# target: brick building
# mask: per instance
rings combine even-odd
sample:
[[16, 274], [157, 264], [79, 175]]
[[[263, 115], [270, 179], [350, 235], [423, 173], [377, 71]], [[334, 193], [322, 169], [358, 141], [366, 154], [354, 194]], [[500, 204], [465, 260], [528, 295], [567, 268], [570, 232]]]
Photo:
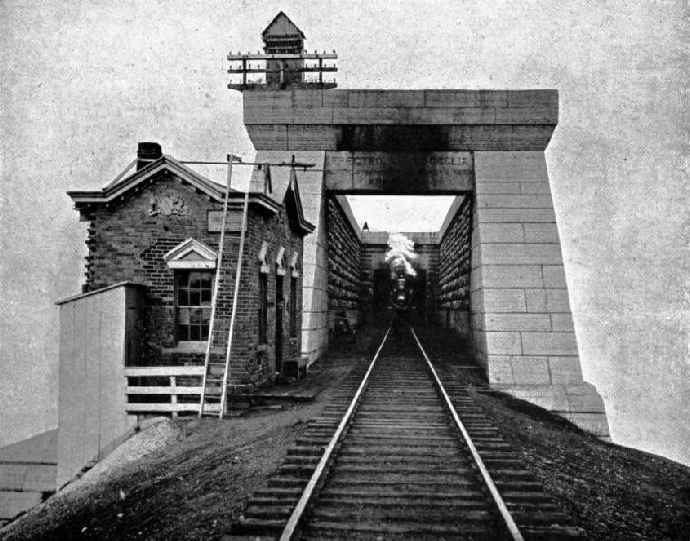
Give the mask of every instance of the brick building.
[[[244, 193], [231, 189], [221, 269], [216, 269], [226, 187], [203, 176], [171, 157], [163, 154], [156, 143], [140, 143], [136, 172], [97, 191], [69, 191], [83, 222], [89, 221], [85, 292], [93, 291], [124, 282], [144, 285], [144, 301], [135, 348], [142, 353], [127, 363], [142, 366], [188, 366], [203, 365], [209, 333], [214, 282], [219, 280], [212, 354], [225, 355], [224, 343], [219, 337], [227, 334], [231, 317], [236, 268], [238, 262]], [[290, 369], [301, 353], [302, 285], [302, 261], [303, 239], [314, 227], [304, 219], [295, 172], [286, 167], [272, 167], [267, 164], [255, 167], [249, 191], [247, 225], [230, 368], [230, 384], [237, 388], [254, 388], [274, 379], [275, 374]]]

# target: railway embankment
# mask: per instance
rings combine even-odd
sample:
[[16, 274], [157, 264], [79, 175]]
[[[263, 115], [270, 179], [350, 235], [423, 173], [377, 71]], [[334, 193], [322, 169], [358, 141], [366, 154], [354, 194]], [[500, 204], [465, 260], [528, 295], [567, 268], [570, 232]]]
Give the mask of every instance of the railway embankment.
[[[281, 409], [260, 409], [220, 422], [214, 419], [180, 421], [180, 437], [161, 449], [138, 460], [109, 470], [107, 474], [76, 489], [55, 495], [0, 532], [0, 539], [170, 539], [223, 538], [246, 512], [248, 501], [267, 487], [270, 479], [284, 474], [285, 459], [309, 430], [309, 420], [321, 416], [357, 372], [362, 373], [372, 353], [372, 344], [365, 336], [354, 348], [343, 343], [319, 369], [324, 390], [312, 402], [283, 405]], [[434, 332], [421, 332], [420, 337], [443, 379], [450, 374], [467, 386], [463, 388], [557, 506], [570, 517], [572, 526], [580, 530], [583, 539], [629, 539], [672, 540], [690, 538], [690, 469], [665, 458], [601, 441], [535, 406], [487, 390], [479, 373], [462, 354], [462, 345]]]

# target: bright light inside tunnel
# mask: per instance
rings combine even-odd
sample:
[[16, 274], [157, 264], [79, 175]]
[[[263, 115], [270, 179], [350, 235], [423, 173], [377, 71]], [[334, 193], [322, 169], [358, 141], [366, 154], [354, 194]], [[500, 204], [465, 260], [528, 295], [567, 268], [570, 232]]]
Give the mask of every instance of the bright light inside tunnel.
[[456, 196], [368, 196], [346, 196], [358, 225], [362, 227], [366, 221], [371, 231], [439, 231]]

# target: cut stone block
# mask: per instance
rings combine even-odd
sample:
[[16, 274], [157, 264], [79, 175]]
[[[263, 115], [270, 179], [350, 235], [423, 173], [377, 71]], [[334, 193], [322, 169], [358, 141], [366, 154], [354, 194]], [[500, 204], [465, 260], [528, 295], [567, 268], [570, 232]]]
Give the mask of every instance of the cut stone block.
[[543, 313], [547, 312], [546, 307], [546, 295], [545, 290], [541, 289], [526, 289], [525, 291], [526, 303], [528, 312]]
[[572, 316], [570, 313], [562, 313], [558, 314], [550, 314], [551, 324], [551, 330], [555, 332], [574, 332], [574, 326]]
[[481, 329], [489, 331], [541, 331], [545, 332], [551, 330], [551, 322], [548, 314], [493, 314], [485, 314], [484, 320]]
[[566, 289], [546, 289], [546, 307], [548, 312], [553, 313], [570, 313], [570, 308], [569, 304], [568, 293]]
[[505, 108], [495, 108], [495, 124], [548, 124], [553, 120], [554, 112], [553, 107], [547, 106], [534, 106], [522, 108], [509, 107]]
[[557, 222], [553, 208], [529, 209], [486, 209], [477, 210], [476, 215], [477, 222], [492, 222], [496, 223], [507, 222], [529, 222], [542, 223]]
[[382, 107], [384, 108], [388, 106], [388, 92], [381, 90], [347, 90], [348, 101], [348, 105], [350, 108], [373, 107]]
[[559, 238], [556, 224], [552, 223], [540, 223], [536, 224], [532, 223], [523, 223], [525, 243], [542, 243], [559, 244]]
[[486, 107], [508, 107], [508, 102], [507, 91], [491, 90], [478, 90], [476, 96], [476, 102], [477, 106]]
[[579, 358], [575, 356], [549, 356], [548, 359], [552, 381], [555, 384], [580, 383], [583, 381]]
[[477, 91], [457, 90], [427, 90], [425, 93], [426, 96], [425, 107], [476, 107], [479, 95]]
[[513, 374], [514, 380], [516, 384], [526, 384], [547, 385], [551, 383], [548, 361], [547, 357], [537, 357], [523, 356], [521, 357], [512, 357]]
[[522, 352], [520, 340], [520, 334], [517, 332], [485, 332], [486, 343], [488, 351], [494, 354], [503, 355], [520, 355]]
[[513, 209], [517, 208], [522, 209], [553, 209], [553, 203], [550, 195], [507, 195], [485, 194], [478, 194], [476, 198], [476, 203], [478, 208], [509, 209]]
[[592, 413], [605, 411], [604, 405], [603, 401], [591, 384], [585, 382], [578, 385], [568, 385], [566, 389], [569, 405], [569, 411], [581, 413], [585, 412]]
[[[452, 111], [452, 120], [453, 124], [478, 124], [483, 125], [496, 123], [495, 109], [491, 108], [473, 107], [468, 107], [466, 108], [454, 108]], [[429, 122], [421, 122], [425, 124]]]
[[[247, 121], [247, 114], [251, 118], [251, 114], [258, 112], [265, 107], [273, 106], [278, 107], [291, 107], [293, 104], [293, 92], [279, 91], [265, 91], [267, 92], [245, 93], [243, 95], [245, 118], [245, 124]], [[307, 91], [293, 91], [303, 94]]]
[[292, 104], [296, 107], [323, 107], [323, 91], [294, 89], [292, 92]]
[[481, 280], [480, 285], [486, 288], [541, 288], [543, 285], [542, 274], [540, 266], [532, 266], [486, 265], [477, 268], [475, 272]]
[[[497, 223], [481, 223], [475, 230], [473, 234], [473, 244], [476, 245], [482, 243], [525, 243], [525, 238], [523, 228], [521, 224], [507, 223], [495, 224]], [[476, 237], [476, 243], [474, 240]]]
[[512, 368], [512, 363], [509, 356], [491, 355], [488, 360], [489, 374], [488, 372], [489, 381], [493, 384], [513, 384], [514, 382]]
[[578, 356], [575, 334], [571, 332], [522, 332], [522, 347], [525, 355], [568, 356]]
[[387, 107], [425, 107], [425, 91], [421, 90], [415, 91], [393, 91], [387, 91]]
[[526, 193], [521, 190], [521, 184], [517, 182], [495, 182], [493, 183], [483, 182], [477, 184], [475, 194], [515, 194]]
[[334, 120], [334, 111], [332, 108], [324, 107], [301, 107], [293, 106], [292, 108], [284, 113], [290, 120], [291, 124], [309, 124], [313, 123], [324, 124], [331, 124]]
[[546, 266], [546, 264], [543, 268], [544, 287], [549, 288], [567, 288], [563, 265], [552, 265]]
[[509, 176], [513, 179], [531, 179], [535, 181], [540, 181], [548, 180], [546, 163], [544, 153], [539, 151], [503, 152], [497, 152], [475, 151], [476, 175], [478, 181], [487, 181], [491, 179], [501, 179]]
[[520, 289], [480, 289], [472, 295], [471, 302], [473, 311], [483, 313], [504, 313], [525, 312], [526, 308], [524, 291]]
[[534, 107], [538, 105], [549, 108], [557, 113], [559, 104], [557, 90], [531, 90], [517, 90], [508, 92], [508, 106], [512, 108], [515, 107]]
[[520, 193], [525, 194], [534, 194], [551, 195], [551, 190], [548, 181], [532, 182], [528, 182], [520, 181]]
[[496, 244], [482, 244], [480, 248], [481, 252], [481, 262], [485, 265], [545, 265], [562, 263], [562, 258], [559, 244]]
[[[609, 437], [609, 432], [603, 402], [592, 385], [583, 382], [575, 385], [493, 385], [498, 389], [517, 398], [528, 401], [571, 421], [580, 428], [597, 436], [605, 439]], [[584, 406], [592, 409], [580, 409]]]

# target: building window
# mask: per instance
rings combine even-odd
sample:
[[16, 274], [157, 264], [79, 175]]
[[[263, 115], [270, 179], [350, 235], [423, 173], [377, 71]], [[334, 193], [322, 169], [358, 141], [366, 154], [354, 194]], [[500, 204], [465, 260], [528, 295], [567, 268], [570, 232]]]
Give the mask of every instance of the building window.
[[268, 312], [268, 293], [267, 280], [268, 274], [261, 272], [259, 274], [259, 298], [258, 321], [258, 326], [259, 344], [262, 345], [267, 343]]
[[180, 270], [175, 272], [176, 292], [176, 322], [177, 340], [182, 342], [187, 341], [202, 341], [208, 339], [211, 314], [211, 307], [213, 280], [213, 272], [207, 271], [184, 271]]
[[290, 337], [297, 337], [297, 301], [298, 297], [297, 292], [298, 282], [297, 277], [292, 276], [290, 280], [290, 296], [289, 317]]

